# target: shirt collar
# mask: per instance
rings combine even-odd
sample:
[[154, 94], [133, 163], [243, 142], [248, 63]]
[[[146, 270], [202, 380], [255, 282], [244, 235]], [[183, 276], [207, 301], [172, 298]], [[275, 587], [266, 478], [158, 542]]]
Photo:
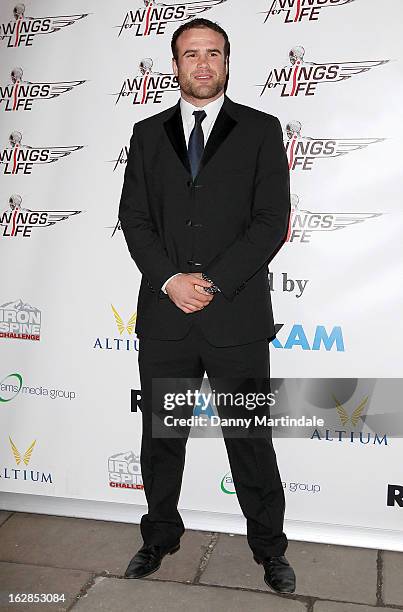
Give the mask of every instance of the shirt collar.
[[198, 107], [194, 106], [182, 97], [180, 99], [180, 105], [182, 116], [187, 123], [192, 124], [194, 121], [193, 112], [203, 110], [206, 112], [208, 119], [212, 118], [219, 113], [220, 109], [224, 102], [224, 92], [219, 98], [209, 103], [202, 107]]

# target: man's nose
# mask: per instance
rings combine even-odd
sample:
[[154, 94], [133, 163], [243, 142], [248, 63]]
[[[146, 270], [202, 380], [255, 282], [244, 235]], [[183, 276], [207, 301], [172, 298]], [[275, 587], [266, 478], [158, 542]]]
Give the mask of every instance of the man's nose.
[[199, 66], [205, 66], [209, 64], [208, 59], [207, 53], [206, 55], [203, 55], [199, 56], [197, 64]]

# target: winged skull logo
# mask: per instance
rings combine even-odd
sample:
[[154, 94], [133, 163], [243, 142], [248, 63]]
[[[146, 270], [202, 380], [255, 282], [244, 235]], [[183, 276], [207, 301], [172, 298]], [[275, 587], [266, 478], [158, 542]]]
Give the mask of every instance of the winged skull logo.
[[169, 3], [160, 2], [153, 0], [143, 0], [145, 7], [149, 10], [153, 7], [168, 7], [172, 8], [179, 7], [186, 7], [186, 19], [190, 19], [195, 17], [199, 14], [209, 10], [218, 5], [227, 1], [225, 0], [203, 0], [178, 3], [171, 4]]
[[13, 131], [9, 137], [9, 146], [0, 151], [0, 164], [5, 165], [4, 174], [18, 174], [19, 171], [23, 171], [26, 174], [30, 174], [32, 164], [42, 164], [55, 162], [68, 155], [83, 148], [83, 146], [51, 147], [35, 147], [28, 145], [22, 144], [22, 133], [18, 131]]
[[133, 333], [135, 326], [137, 316], [137, 312], [133, 313], [128, 322], [126, 326], [122, 318], [113, 305], [111, 303], [111, 306], [116, 322], [119, 334], [122, 335], [126, 330], [130, 336]]
[[318, 21], [321, 13], [321, 9], [349, 4], [356, 0], [309, 0], [309, 6], [307, 6], [300, 0], [271, 0], [271, 5], [269, 10], [264, 12], [266, 15], [264, 22], [265, 24], [272, 16], [276, 16], [280, 15], [284, 17], [284, 23], [297, 23], [305, 20], [312, 21]]
[[17, 465], [18, 465], [22, 462], [27, 466], [31, 458], [32, 453], [35, 445], [36, 444], [36, 440], [34, 440], [30, 446], [28, 448], [23, 455], [20, 452], [13, 441], [12, 440], [10, 436], [9, 435], [9, 439], [14, 457]]
[[135, 36], [147, 36], [151, 34], [164, 34], [166, 24], [171, 23], [185, 21], [193, 18], [227, 1], [228, 0], [202, 0], [170, 4], [162, 2], [147, 0], [143, 0], [143, 8], [127, 12], [123, 22], [121, 26], [115, 26], [119, 28], [119, 37], [124, 30], [131, 30]]
[[32, 82], [23, 79], [24, 72], [22, 67], [14, 67], [10, 73], [11, 85], [0, 86], [0, 105], [4, 102], [4, 110], [8, 111], [23, 110], [31, 110], [31, 105], [33, 101], [52, 99], [70, 91], [74, 88], [86, 82], [85, 80], [81, 80], [54, 82]]
[[0, 23], [0, 40], [7, 41], [7, 47], [32, 46], [35, 37], [60, 31], [61, 29], [72, 25], [88, 16], [89, 13], [69, 15], [37, 17], [24, 15], [26, 8], [24, 3], [19, 3], [14, 6], [13, 13], [13, 18], [7, 22]]
[[357, 424], [361, 416], [368, 401], [368, 396], [365, 397], [354, 410], [350, 416], [347, 412], [344, 406], [338, 401], [336, 397], [332, 394], [334, 400], [336, 405], [336, 409], [343, 427], [350, 422], [354, 428]]
[[296, 120], [292, 120], [287, 123], [285, 130], [287, 137], [284, 144], [286, 149], [289, 162], [289, 169], [294, 170], [301, 168], [305, 170], [310, 170], [315, 159], [320, 159], [333, 158], [349, 154], [354, 151], [362, 150], [372, 144], [382, 142], [386, 140], [385, 138], [316, 138], [309, 136], [302, 135], [302, 123]]
[[264, 85], [259, 85], [261, 88], [260, 96], [272, 89], [277, 88], [280, 92], [281, 97], [289, 97], [301, 95], [314, 95], [318, 85], [343, 81], [364, 73], [376, 67], [382, 66], [391, 60], [382, 60], [318, 63], [305, 61], [305, 47], [298, 45], [292, 48], [288, 53], [289, 63], [281, 68], [274, 68], [270, 71], [267, 79]]
[[17, 236], [30, 237], [32, 228], [37, 227], [47, 227], [56, 224], [57, 222], [65, 220], [72, 216], [79, 214], [82, 211], [56, 211], [34, 210], [22, 207], [22, 197], [18, 194], [12, 194], [9, 199], [9, 208], [4, 212], [0, 214], [0, 225], [3, 229], [1, 235], [4, 237], [15, 237]]
[[297, 194], [291, 194], [291, 211], [286, 239], [286, 241], [306, 243], [310, 242], [311, 234], [315, 232], [326, 231], [339, 231], [349, 226], [364, 222], [369, 219], [380, 217], [383, 213], [347, 212], [316, 212], [300, 208], [299, 203], [300, 199]]

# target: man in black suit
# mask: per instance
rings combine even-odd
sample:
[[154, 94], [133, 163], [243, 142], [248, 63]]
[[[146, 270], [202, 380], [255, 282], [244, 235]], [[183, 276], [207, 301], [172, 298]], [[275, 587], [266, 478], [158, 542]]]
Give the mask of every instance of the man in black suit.
[[[197, 19], [182, 24], [172, 38], [173, 68], [180, 84], [181, 98], [175, 106], [135, 124], [131, 141], [120, 204], [119, 217], [130, 253], [142, 274], [138, 300], [136, 332], [140, 339], [139, 366], [142, 391], [142, 426], [141, 466], [148, 511], [140, 520], [144, 544], [130, 562], [125, 578], [140, 578], [158, 570], [164, 555], [178, 551], [184, 526], [177, 508], [184, 465], [187, 436], [157, 437], [153, 429], [152, 379], [163, 378], [202, 380], [205, 371], [209, 378], [232, 377], [269, 377], [269, 339], [275, 335], [268, 278], [268, 263], [284, 241], [290, 212], [289, 173], [280, 124], [276, 117], [233, 102], [225, 94], [228, 77], [230, 44], [224, 29], [209, 20]], [[284, 494], [270, 434], [262, 437], [224, 437], [238, 500], [247, 521], [247, 539], [256, 562], [264, 566], [266, 583], [278, 592], [294, 592], [295, 574], [284, 555], [288, 540], [283, 532]]]

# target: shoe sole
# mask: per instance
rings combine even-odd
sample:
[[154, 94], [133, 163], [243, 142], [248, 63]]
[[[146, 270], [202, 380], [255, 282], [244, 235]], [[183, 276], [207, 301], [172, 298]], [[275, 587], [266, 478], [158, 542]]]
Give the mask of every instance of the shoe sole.
[[[291, 590], [283, 591], [285, 590], [279, 590], [274, 587], [267, 579], [266, 581], [266, 575], [264, 578], [264, 581], [268, 587], [272, 589], [274, 592], [282, 594], [290, 594], [295, 593], [295, 589]], [[262, 561], [257, 558], [258, 557], [253, 556], [254, 559], [257, 564], [262, 564]]]
[[[135, 576], [127, 575], [129, 576], [124, 575], [125, 580], [126, 579], [140, 579], [148, 576], [154, 573], [160, 569], [161, 565], [161, 562], [156, 568], [140, 576]], [[180, 544], [178, 544], [178, 545], [166, 553], [167, 554], [171, 555], [177, 552], [180, 548]]]

